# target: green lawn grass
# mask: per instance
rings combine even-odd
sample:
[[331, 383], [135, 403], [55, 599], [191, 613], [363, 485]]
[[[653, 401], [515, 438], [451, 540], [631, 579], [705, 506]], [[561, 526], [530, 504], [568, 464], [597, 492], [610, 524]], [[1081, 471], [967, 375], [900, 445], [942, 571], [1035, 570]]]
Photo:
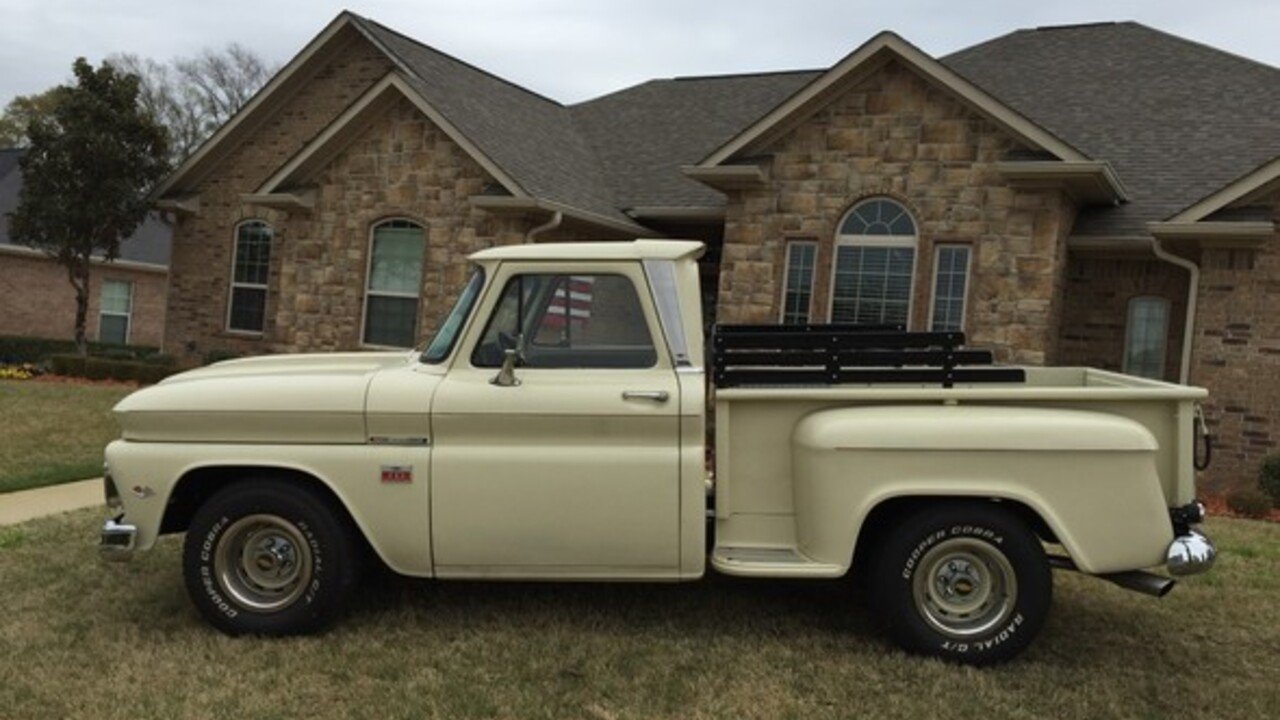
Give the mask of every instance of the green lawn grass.
[[1217, 519], [1207, 527], [1224, 552], [1209, 575], [1188, 579], [1163, 600], [1136, 595], [1096, 579], [1055, 572], [1055, 604], [1047, 629], [1029, 652], [1009, 665], [978, 671], [905, 655], [884, 642], [854, 603], [847, 583], [748, 581], [717, 577], [689, 585], [440, 583], [383, 577], [366, 582], [350, 617], [323, 636], [277, 640], [225, 637], [202, 623], [185, 597], [179, 569], [180, 537], [169, 537], [130, 565], [101, 565], [92, 547], [99, 513], [86, 511], [0, 530], [0, 717], [246, 717], [835, 718], [840, 717], [961, 718], [1280, 718], [1280, 525]]
[[134, 389], [126, 386], [65, 384], [7, 380], [0, 382], [0, 493], [54, 484], [101, 475], [103, 447], [119, 435], [119, 429], [110, 412], [111, 407]]

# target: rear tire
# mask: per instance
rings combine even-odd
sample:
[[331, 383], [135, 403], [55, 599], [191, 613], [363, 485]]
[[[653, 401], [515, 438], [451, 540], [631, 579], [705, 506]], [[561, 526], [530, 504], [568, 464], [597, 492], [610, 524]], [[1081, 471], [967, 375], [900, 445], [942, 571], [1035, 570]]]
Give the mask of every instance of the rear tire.
[[185, 585], [194, 605], [211, 624], [227, 634], [291, 635], [317, 632], [337, 618], [346, 607], [359, 576], [360, 552], [354, 530], [342, 511], [323, 498], [296, 485], [276, 479], [250, 479], [223, 488], [197, 510], [186, 533], [183, 558]]
[[1051, 605], [1052, 574], [1039, 539], [1023, 522], [994, 503], [967, 502], [934, 506], [917, 511], [887, 532], [870, 568], [871, 609], [895, 643], [908, 651], [971, 665], [986, 665], [1006, 661], [1023, 651], [1041, 630]]

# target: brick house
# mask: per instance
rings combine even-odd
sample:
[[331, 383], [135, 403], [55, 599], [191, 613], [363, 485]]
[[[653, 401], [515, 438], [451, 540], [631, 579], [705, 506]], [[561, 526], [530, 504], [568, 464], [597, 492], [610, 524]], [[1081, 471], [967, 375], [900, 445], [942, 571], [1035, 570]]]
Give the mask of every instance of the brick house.
[[[156, 347], [163, 345], [168, 281], [168, 262], [172, 228], [159, 215], [152, 215], [121, 245], [120, 256], [113, 262], [93, 261], [90, 273], [90, 291], [86, 333], [89, 340]], [[0, 149], [0, 335], [68, 340], [75, 338], [75, 292], [68, 280], [66, 269], [41, 251], [13, 243], [9, 237], [7, 215], [16, 208], [22, 179], [18, 164], [22, 149]]]
[[913, 329], [959, 328], [1007, 362], [1091, 365], [1208, 386], [1217, 451], [1211, 482], [1220, 487], [1249, 475], [1280, 433], [1280, 259], [1274, 222], [1280, 209], [1280, 70], [1128, 22], [1021, 30], [939, 59], [888, 32], [875, 36], [829, 69], [655, 80], [571, 106], [543, 97], [356, 15], [343, 12], [160, 187], [156, 204], [176, 217], [166, 340], [168, 351], [192, 359], [213, 348], [244, 353], [410, 346], [430, 332], [465, 275], [464, 256], [488, 245], [587, 238], [694, 237], [709, 243], [704, 268], [708, 310], [722, 322], [898, 322]]

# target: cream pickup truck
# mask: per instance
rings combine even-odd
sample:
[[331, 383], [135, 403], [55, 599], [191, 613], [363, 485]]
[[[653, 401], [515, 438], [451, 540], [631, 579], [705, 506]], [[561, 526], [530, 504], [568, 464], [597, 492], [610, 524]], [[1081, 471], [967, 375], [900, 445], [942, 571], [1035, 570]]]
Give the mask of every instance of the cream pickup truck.
[[[115, 409], [124, 436], [106, 448], [107, 520], [101, 534], [102, 555], [117, 560], [152, 547], [161, 534], [186, 532], [183, 561], [186, 590], [206, 619], [226, 633], [287, 634], [318, 630], [341, 613], [366, 560], [408, 576], [454, 580], [690, 581], [714, 571], [757, 578], [855, 578], [891, 639], [909, 650], [979, 665], [1007, 659], [1026, 647], [1043, 625], [1051, 600], [1051, 568], [1075, 570], [1158, 596], [1174, 582], [1148, 570], [1161, 565], [1173, 576], [1201, 572], [1214, 562], [1214, 546], [1194, 527], [1204, 516], [1194, 497], [1198, 402], [1205, 391], [1090, 369], [997, 366], [988, 352], [964, 348], [962, 335], [861, 326], [721, 327], [704, 343], [697, 264], [699, 242], [643, 241], [498, 247], [473, 254], [474, 271], [437, 333], [418, 351], [291, 355], [232, 360], [180, 374], [128, 396]], [[715, 453], [707, 448], [709, 380], [713, 381]]]

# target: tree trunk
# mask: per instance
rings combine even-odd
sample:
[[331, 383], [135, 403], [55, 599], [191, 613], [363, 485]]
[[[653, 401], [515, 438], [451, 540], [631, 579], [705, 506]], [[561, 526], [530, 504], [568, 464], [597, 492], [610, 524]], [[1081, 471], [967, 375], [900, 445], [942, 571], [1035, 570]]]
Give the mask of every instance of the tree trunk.
[[89, 296], [89, 277], [90, 263], [87, 258], [76, 258], [71, 267], [68, 268], [71, 282], [76, 294], [75, 340], [78, 354], [83, 357], [88, 355], [86, 330]]

